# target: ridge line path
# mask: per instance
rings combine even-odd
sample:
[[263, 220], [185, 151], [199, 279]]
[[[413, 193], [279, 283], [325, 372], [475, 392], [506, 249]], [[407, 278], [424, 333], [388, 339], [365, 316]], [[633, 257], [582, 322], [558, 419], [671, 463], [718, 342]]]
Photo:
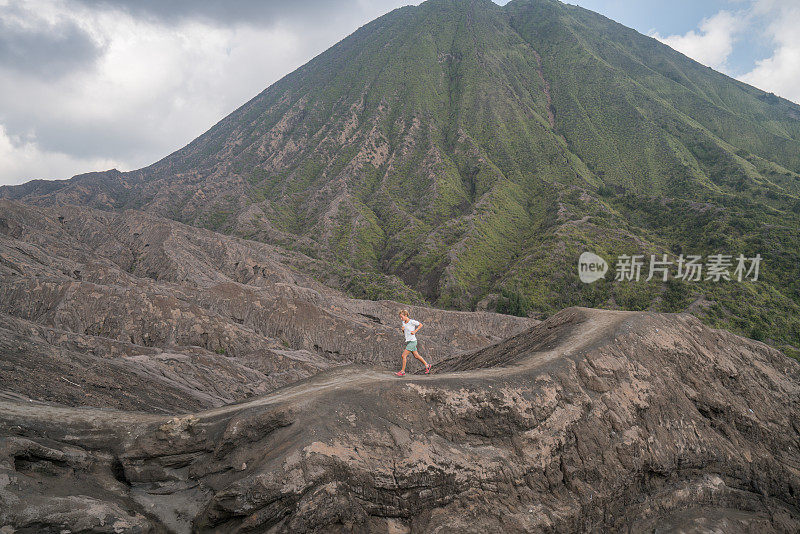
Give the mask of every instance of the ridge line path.
[[[560, 340], [556, 346], [548, 350], [536, 351], [509, 365], [443, 373], [432, 375], [407, 375], [401, 379], [390, 372], [380, 372], [349, 365], [323, 371], [298, 383], [288, 385], [268, 394], [251, 400], [196, 412], [169, 414], [158, 414], [87, 407], [72, 407], [33, 401], [0, 400], [0, 429], [7, 429], [32, 423], [83, 424], [95, 429], [136, 424], [156, 424], [184, 418], [211, 419], [256, 407], [278, 405], [310, 393], [323, 393], [337, 389], [381, 382], [388, 382], [401, 384], [415, 382], [440, 382], [452, 379], [486, 378], [506, 376], [533, 369], [557, 358], [573, 354], [607, 338], [622, 321], [633, 316], [648, 314], [643, 312], [600, 310], [584, 308], [567, 308], [580, 310], [585, 319], [576, 324], [566, 325], [569, 331], [565, 339]], [[480, 350], [486, 350], [508, 341], [502, 340], [496, 344]], [[518, 337], [530, 334], [530, 329], [513, 337]]]

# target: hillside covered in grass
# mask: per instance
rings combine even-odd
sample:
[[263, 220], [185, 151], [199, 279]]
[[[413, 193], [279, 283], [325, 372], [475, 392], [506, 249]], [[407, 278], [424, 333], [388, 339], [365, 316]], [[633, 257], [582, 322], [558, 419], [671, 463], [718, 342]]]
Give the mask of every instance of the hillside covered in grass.
[[[509, 313], [547, 315], [571, 305], [640, 310], [691, 311], [710, 323], [775, 345], [797, 355], [800, 322], [800, 106], [724, 76], [643, 35], [592, 12], [552, 0], [515, 0], [502, 7], [487, 0], [430, 0], [419, 6], [401, 8], [377, 19], [262, 92], [189, 145], [149, 167], [128, 173], [113, 171], [79, 176], [64, 182], [36, 182], [0, 189], [0, 196], [41, 204], [76, 203], [106, 209], [140, 209], [179, 221], [295, 250], [318, 260], [313, 275], [358, 297], [388, 298], [458, 309], [490, 308]], [[578, 281], [577, 258], [588, 249], [612, 262], [619, 254], [726, 254], [764, 257], [758, 282], [614, 282], [612, 275], [589, 286]]]

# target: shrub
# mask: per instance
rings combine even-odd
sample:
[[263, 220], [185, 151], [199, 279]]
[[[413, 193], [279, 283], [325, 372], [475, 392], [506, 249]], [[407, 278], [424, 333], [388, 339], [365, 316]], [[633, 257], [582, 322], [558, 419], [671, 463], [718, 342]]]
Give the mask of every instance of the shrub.
[[496, 310], [499, 313], [522, 317], [526, 317], [531, 308], [531, 304], [529, 300], [518, 292], [505, 289], [503, 289], [497, 303]]

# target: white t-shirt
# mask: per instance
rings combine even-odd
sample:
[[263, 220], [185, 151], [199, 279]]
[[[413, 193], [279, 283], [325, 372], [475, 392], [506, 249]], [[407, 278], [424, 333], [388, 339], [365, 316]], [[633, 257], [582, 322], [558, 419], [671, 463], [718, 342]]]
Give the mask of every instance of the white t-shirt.
[[403, 323], [403, 329], [405, 334], [405, 338], [406, 342], [417, 341], [417, 339], [413, 332], [421, 323], [413, 319], [409, 319], [409, 321]]

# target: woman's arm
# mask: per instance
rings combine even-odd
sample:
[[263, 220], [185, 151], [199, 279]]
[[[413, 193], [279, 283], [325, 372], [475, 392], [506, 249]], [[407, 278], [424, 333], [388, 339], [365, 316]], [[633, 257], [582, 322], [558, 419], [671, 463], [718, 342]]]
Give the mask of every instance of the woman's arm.
[[422, 323], [418, 323], [416, 329], [411, 333], [415, 335], [418, 330], [423, 326]]

